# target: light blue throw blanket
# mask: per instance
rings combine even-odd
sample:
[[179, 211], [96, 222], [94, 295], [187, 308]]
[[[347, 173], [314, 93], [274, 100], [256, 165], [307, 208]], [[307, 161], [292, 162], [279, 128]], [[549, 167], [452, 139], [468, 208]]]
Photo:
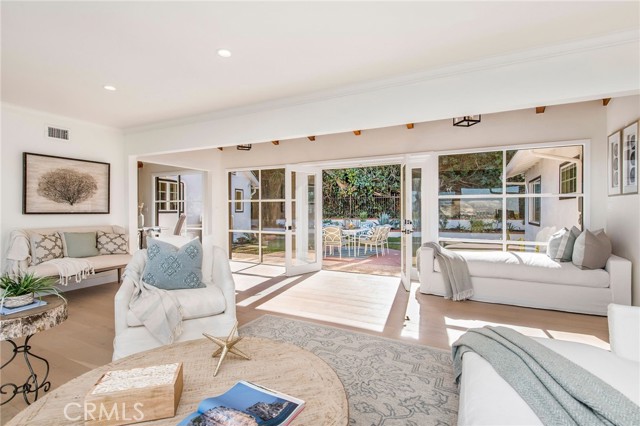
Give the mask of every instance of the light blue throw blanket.
[[433, 249], [440, 268], [441, 273], [443, 277], [445, 290], [445, 298], [456, 301], [460, 301], [471, 298], [474, 295], [467, 263], [465, 259], [459, 254], [451, 250], [445, 249], [435, 242], [428, 242], [423, 244], [423, 247], [427, 247]]
[[465, 352], [472, 351], [477, 353], [491, 364], [496, 371], [522, 398], [545, 425], [640, 425], [640, 407], [614, 388], [588, 371], [541, 344], [509, 328], [488, 326], [470, 330], [459, 338], [452, 346], [456, 382], [460, 379], [462, 364], [462, 356]]

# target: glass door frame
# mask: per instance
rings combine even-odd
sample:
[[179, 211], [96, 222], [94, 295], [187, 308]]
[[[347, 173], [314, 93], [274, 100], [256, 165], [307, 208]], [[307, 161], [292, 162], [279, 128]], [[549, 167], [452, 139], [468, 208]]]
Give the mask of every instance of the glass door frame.
[[[285, 170], [285, 273], [288, 277], [321, 270], [323, 258], [322, 254], [322, 170], [317, 167], [293, 165], [286, 165]], [[314, 176], [314, 185], [313, 198], [314, 208], [313, 217], [309, 220], [307, 215], [302, 216], [301, 212], [309, 212], [309, 193], [308, 176]], [[315, 258], [309, 259], [309, 248], [308, 237], [313, 234], [313, 251]], [[296, 214], [296, 224], [294, 220], [294, 210]], [[297, 227], [297, 223], [301, 223], [303, 227]], [[295, 172], [295, 188], [293, 177]], [[294, 252], [294, 237], [296, 249]], [[306, 179], [299, 179], [303, 175]]]
[[[437, 223], [437, 215], [428, 215], [429, 207], [433, 205], [433, 197], [429, 196], [437, 185], [432, 182], [434, 156], [430, 154], [424, 154], [418, 155], [406, 155], [401, 165], [401, 281], [406, 291], [411, 291], [411, 282], [419, 280], [417, 265], [417, 249], [414, 253], [414, 239], [419, 238], [418, 248], [426, 241], [433, 240], [433, 230]], [[420, 170], [420, 182], [418, 187], [414, 187], [414, 174], [415, 170]], [[414, 198], [417, 192], [419, 197]], [[413, 206], [416, 201], [419, 205]], [[416, 207], [419, 209], [416, 216]], [[419, 236], [414, 232], [420, 232]], [[419, 220], [419, 224], [414, 223]], [[414, 255], [416, 260], [414, 265]]]

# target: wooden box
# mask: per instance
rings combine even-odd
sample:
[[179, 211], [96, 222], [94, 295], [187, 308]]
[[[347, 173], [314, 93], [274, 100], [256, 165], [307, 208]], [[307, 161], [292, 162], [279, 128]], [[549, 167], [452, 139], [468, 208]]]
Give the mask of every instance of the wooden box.
[[102, 376], [85, 397], [84, 413], [85, 425], [98, 426], [111, 426], [131, 424], [159, 419], [174, 417], [181, 395], [183, 387], [183, 363], [175, 363], [125, 370], [117, 370], [108, 372]]

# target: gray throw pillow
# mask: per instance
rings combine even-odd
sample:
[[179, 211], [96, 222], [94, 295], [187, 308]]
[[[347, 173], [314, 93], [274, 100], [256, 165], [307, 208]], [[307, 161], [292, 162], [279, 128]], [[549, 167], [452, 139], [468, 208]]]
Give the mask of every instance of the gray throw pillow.
[[179, 248], [169, 243], [149, 238], [148, 242], [147, 255], [148, 259], [143, 272], [142, 279], [145, 283], [167, 290], [197, 288], [202, 288], [206, 286], [202, 281], [202, 247], [200, 241], [195, 239], [182, 246]]
[[80, 258], [98, 256], [99, 254], [96, 244], [96, 232], [63, 232], [62, 235], [63, 235], [66, 252], [65, 255], [71, 258]]
[[97, 249], [101, 255], [124, 254], [128, 254], [128, 236], [123, 233], [108, 233], [101, 231], [97, 231]]
[[610, 240], [603, 230], [597, 230], [593, 232], [586, 230], [575, 240], [572, 262], [582, 269], [600, 269], [605, 267], [606, 263], [612, 252], [612, 248]]
[[64, 257], [63, 244], [62, 239], [57, 231], [50, 234], [42, 234], [34, 233], [30, 235], [31, 255], [31, 265], [36, 265], [49, 260]]
[[547, 246], [547, 254], [551, 259], [562, 262], [571, 262], [574, 248], [575, 241], [582, 232], [575, 226], [570, 230], [564, 228], [553, 234], [550, 239]]

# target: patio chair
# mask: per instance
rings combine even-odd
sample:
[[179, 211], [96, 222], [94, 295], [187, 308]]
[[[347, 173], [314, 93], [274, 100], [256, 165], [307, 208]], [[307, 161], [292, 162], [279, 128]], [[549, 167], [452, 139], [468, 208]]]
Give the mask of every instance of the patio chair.
[[382, 235], [384, 234], [384, 227], [378, 227], [373, 228], [373, 233], [369, 236], [364, 236], [358, 240], [358, 252], [360, 247], [364, 245], [364, 249], [363, 254], [366, 254], [368, 246], [370, 252], [373, 246], [375, 247], [376, 253], [376, 257], [379, 257], [379, 252], [378, 247], [382, 247], [382, 250], [384, 250], [383, 245]]
[[341, 228], [334, 226], [328, 226], [323, 229], [323, 250], [326, 258], [327, 254], [327, 249], [331, 247], [331, 253], [333, 254], [333, 249], [337, 247], [341, 259], [342, 248], [344, 241], [342, 233]]
[[389, 253], [389, 243], [388, 241], [391, 228], [391, 226], [389, 225], [386, 225], [382, 226], [383, 230], [380, 237], [381, 241], [381, 247], [383, 255], [384, 255], [384, 246], [386, 243], [387, 253], [388, 255]]

